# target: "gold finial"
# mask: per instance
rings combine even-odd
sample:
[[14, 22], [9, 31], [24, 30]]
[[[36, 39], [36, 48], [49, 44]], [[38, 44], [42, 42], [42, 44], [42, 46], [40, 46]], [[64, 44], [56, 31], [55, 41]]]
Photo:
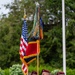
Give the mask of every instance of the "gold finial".
[[24, 19], [26, 19], [27, 15], [26, 17], [26, 13], [24, 16]]
[[25, 20], [27, 16], [26, 13], [26, 9], [24, 9], [24, 18]]

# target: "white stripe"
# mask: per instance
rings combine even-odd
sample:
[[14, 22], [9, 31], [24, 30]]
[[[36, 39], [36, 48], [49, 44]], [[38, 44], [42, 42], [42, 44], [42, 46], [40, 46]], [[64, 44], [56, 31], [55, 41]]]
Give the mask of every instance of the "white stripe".
[[24, 53], [21, 49], [20, 51], [21, 51], [20, 53], [23, 57], [24, 55]]
[[23, 38], [22, 34], [21, 37], [22, 38]]
[[21, 34], [21, 39], [22, 37], [23, 41], [26, 45], [27, 47], [28, 45], [26, 41], [25, 41], [22, 35]]
[[25, 71], [26, 71], [27, 67], [25, 65], [24, 70]]
[[24, 52], [22, 50], [21, 54], [24, 56]]
[[[25, 72], [27, 68], [24, 64], [25, 63], [22, 64], [22, 68]], [[24, 66], [24, 70], [23, 68]]]
[[26, 49], [23, 44], [22, 47], [20, 45], [20, 50], [24, 49], [25, 52], [26, 50]]
[[21, 47], [25, 50], [23, 51], [26, 51], [26, 49], [24, 45]]
[[27, 46], [28, 46], [27, 42], [23, 39], [23, 41], [26, 45]]
[[[26, 51], [26, 49], [25, 46], [23, 45], [23, 42], [21, 41], [21, 45], [23, 46], [20, 48], [21, 50], [24, 49]], [[25, 44], [25, 45], [27, 45]]]
[[22, 50], [22, 47], [20, 45], [20, 50]]
[[23, 62], [22, 67], [23, 69], [24, 64]]

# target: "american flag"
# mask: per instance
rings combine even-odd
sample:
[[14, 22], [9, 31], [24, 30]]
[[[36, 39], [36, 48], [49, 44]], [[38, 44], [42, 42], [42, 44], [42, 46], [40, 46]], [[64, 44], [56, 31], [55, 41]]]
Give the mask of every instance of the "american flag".
[[27, 26], [26, 21], [25, 19], [22, 27], [22, 32], [20, 42], [20, 55], [21, 57], [25, 56], [26, 49], [28, 45], [27, 40], [27, 32], [28, 34], [27, 30]]
[[[27, 40], [27, 32], [28, 34], [27, 29], [27, 24], [25, 19], [22, 27], [22, 32], [20, 42], [20, 58], [23, 58], [26, 54], [26, 49], [28, 45]], [[27, 70], [27, 67], [23, 62], [22, 67], [23, 72], [25, 72], [26, 74]]]

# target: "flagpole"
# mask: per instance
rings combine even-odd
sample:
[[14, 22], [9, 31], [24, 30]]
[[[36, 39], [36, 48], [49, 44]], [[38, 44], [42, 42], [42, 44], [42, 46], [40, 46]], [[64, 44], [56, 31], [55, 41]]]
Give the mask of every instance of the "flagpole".
[[38, 48], [38, 43], [37, 45], [37, 75], [39, 75], [39, 59]]
[[[39, 75], [39, 57], [38, 48], [38, 44], [40, 43], [37, 43], [37, 75]], [[38, 22], [37, 20], [38, 24], [39, 24], [39, 11], [38, 11], [37, 12], [37, 18]], [[37, 8], [39, 8], [39, 3], [38, 2], [34, 3], [36, 4], [37, 10], [38, 10], [40, 9]], [[37, 42], [39, 41], [38, 39]]]
[[[24, 7], [24, 18], [26, 21], [26, 9]], [[26, 65], [27, 69], [27, 74], [24, 75], [28, 75], [28, 65]]]
[[28, 64], [27, 66], [27, 75], [28, 75]]
[[63, 48], [63, 71], [65, 74], [66, 75], [66, 46], [65, 33], [65, 0], [62, 0], [62, 36]]

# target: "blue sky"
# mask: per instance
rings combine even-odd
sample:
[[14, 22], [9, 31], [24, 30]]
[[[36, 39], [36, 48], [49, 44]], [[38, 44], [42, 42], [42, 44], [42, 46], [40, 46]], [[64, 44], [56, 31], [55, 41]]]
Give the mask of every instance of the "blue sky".
[[3, 14], [7, 14], [9, 11], [10, 10], [6, 10], [3, 5], [6, 4], [10, 3], [14, 0], [0, 0], [0, 16], [3, 12]]

